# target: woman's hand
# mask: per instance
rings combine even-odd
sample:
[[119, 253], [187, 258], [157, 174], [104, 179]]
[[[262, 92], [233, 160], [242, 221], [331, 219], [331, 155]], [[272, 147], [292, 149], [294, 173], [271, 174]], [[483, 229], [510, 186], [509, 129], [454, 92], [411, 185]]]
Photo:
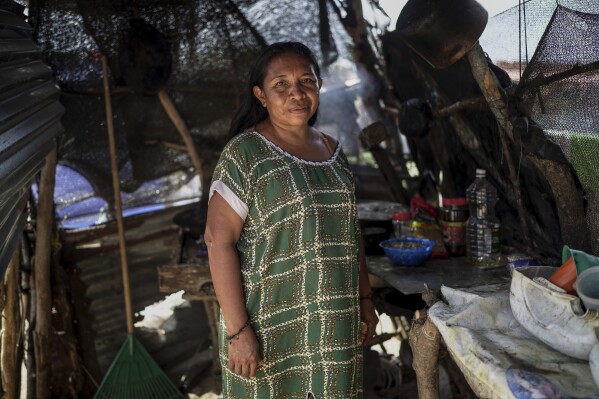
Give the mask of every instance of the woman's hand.
[[367, 344], [374, 335], [379, 320], [376, 314], [373, 302], [370, 298], [365, 298], [360, 301], [360, 311], [361, 321], [365, 327], [362, 332], [361, 336], [363, 345]]
[[249, 378], [255, 377], [257, 367], [263, 363], [259, 351], [259, 345], [254, 332], [250, 326], [246, 327], [238, 337], [229, 341], [228, 352], [228, 368], [236, 374], [246, 378], [251, 377]]

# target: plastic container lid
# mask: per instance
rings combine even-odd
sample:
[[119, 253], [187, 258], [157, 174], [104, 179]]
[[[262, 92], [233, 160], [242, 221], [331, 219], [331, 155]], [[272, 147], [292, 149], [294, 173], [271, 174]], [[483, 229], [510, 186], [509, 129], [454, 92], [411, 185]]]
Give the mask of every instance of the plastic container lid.
[[412, 218], [411, 213], [409, 212], [394, 212], [392, 216], [392, 220], [402, 221], [411, 220]]
[[467, 199], [464, 197], [458, 197], [454, 198], [443, 198], [442, 202], [442, 206], [466, 206], [467, 204]]

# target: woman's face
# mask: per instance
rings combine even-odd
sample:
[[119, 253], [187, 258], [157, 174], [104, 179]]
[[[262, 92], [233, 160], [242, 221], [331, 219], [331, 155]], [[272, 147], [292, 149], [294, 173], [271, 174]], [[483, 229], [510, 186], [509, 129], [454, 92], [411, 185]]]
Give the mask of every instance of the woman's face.
[[322, 82], [317, 76], [311, 63], [303, 57], [294, 53], [284, 53], [272, 59], [267, 68], [263, 85], [263, 89], [258, 86], [253, 87], [254, 94], [267, 110], [272, 123], [281, 126], [300, 126], [307, 125], [309, 120], [316, 112], [319, 102], [319, 90]]

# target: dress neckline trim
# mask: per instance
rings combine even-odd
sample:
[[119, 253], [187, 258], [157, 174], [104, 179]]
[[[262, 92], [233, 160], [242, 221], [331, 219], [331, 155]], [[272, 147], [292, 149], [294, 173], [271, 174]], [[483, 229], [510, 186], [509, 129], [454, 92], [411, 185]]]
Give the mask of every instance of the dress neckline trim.
[[283, 155], [290, 158], [299, 163], [312, 166], [323, 166], [330, 165], [335, 162], [340, 151], [341, 147], [340, 143], [338, 141], [334, 152], [329, 159], [322, 161], [310, 161], [302, 159], [291, 154], [284, 150], [268, 139], [260, 133], [255, 130], [251, 130], [250, 133], [257, 136], [263, 140], [266, 144], [270, 146]]

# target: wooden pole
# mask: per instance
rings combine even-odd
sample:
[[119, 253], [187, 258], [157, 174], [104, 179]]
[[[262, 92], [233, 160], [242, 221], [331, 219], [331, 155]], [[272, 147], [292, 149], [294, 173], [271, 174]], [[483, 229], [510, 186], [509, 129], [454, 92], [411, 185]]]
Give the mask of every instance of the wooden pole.
[[[409, 341], [413, 356], [413, 368], [416, 373], [419, 399], [439, 399], [440, 395], [439, 390], [439, 376], [438, 365], [441, 336], [437, 328], [428, 317], [428, 311], [425, 309], [416, 312], [412, 321], [412, 325], [409, 331]], [[425, 282], [422, 297], [428, 308], [441, 299]]]
[[55, 184], [55, 175], [57, 158], [55, 146], [46, 157], [44, 166], [41, 171], [37, 212], [35, 258], [33, 269], [34, 273], [36, 312], [34, 334], [34, 350], [36, 362], [36, 398], [50, 398], [49, 385], [50, 348], [49, 343], [49, 336], [51, 329], [51, 309], [52, 305], [51, 284], [51, 244], [53, 231], [54, 211], [53, 197]]
[[409, 335], [409, 340], [413, 355], [413, 368], [417, 377], [418, 393], [419, 399], [439, 399], [439, 380], [438, 363], [440, 343], [440, 333], [434, 324], [430, 321], [426, 310], [421, 310], [416, 312]]
[[4, 392], [3, 399], [19, 399], [20, 366], [16, 363], [18, 358], [17, 352], [20, 348], [20, 336], [21, 316], [19, 302], [19, 280], [20, 264], [19, 260], [20, 246], [17, 246], [10, 261], [5, 278], [6, 296], [6, 301], [3, 316], [3, 322], [0, 365], [2, 377], [2, 387]]
[[506, 136], [513, 142], [513, 126], [509, 119], [507, 103], [492, 72], [489, 68], [483, 51], [478, 41], [467, 54], [468, 60], [471, 66], [473, 75], [484, 95], [499, 125], [499, 134], [511, 182], [512, 190], [515, 200], [523, 237], [526, 245], [531, 246], [530, 233], [527, 225], [518, 176], [514, 165]]
[[110, 91], [108, 76], [108, 64], [106, 56], [102, 56], [103, 78], [104, 87], [105, 107], [109, 145], [114, 198], [115, 203], [120, 255], [123, 286], [128, 334], [132, 334], [134, 330], [128, 267], [126, 253], [125, 234], [123, 221], [119, 179], [116, 152], [116, 146], [114, 130]]
[[185, 123], [165, 90], [161, 89], [158, 93], [160, 101], [167, 114], [176, 128], [184, 142], [193, 164], [200, 178], [200, 181], [203, 182], [202, 175], [203, 175], [202, 162], [200, 157], [196, 149], [191, 135]]

